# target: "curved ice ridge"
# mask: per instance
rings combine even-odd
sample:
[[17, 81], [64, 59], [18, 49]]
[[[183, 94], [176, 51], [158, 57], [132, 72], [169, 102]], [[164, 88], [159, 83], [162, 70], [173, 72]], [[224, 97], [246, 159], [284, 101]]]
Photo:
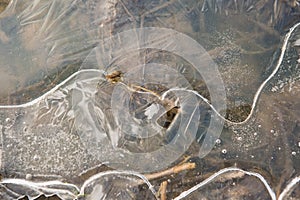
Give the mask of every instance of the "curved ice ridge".
[[[146, 184], [151, 192], [156, 197], [157, 192], [155, 191], [154, 187], [144, 175], [131, 171], [123, 171], [114, 170], [110, 171], [107, 171], [96, 174], [86, 180], [80, 188], [76, 185], [59, 181], [34, 182], [22, 179], [3, 179], [0, 183], [0, 185], [6, 188], [6, 184], [18, 185], [29, 188], [33, 190], [39, 194], [34, 196], [29, 196], [31, 200], [31, 198], [35, 198], [43, 194], [47, 196], [57, 195], [59, 197], [63, 199], [77, 199], [85, 195], [84, 191], [89, 185], [106, 175], [127, 175], [134, 176], [142, 180], [144, 184]], [[54, 189], [55, 187], [60, 188], [70, 188], [68, 189]], [[24, 196], [23, 194], [19, 197]]]
[[[66, 183], [59, 181], [35, 182], [29, 181], [22, 179], [4, 179], [0, 182], [1, 186], [5, 187], [5, 184], [21, 185], [33, 189], [41, 195], [43, 194], [54, 195], [54, 194], [64, 199], [77, 199], [85, 195], [84, 191], [89, 185], [107, 175], [127, 175], [134, 176], [142, 180], [144, 184], [146, 184], [153, 195], [153, 196], [157, 198], [157, 192], [154, 187], [144, 175], [135, 172], [129, 171], [120, 171], [115, 170], [111, 171], [107, 171], [96, 174], [86, 180], [80, 188], [74, 184]], [[217, 178], [222, 175], [229, 172], [241, 172], [247, 175], [256, 177], [263, 183], [268, 192], [268, 193], [272, 200], [277, 200], [275, 192], [272, 189], [268, 182], [261, 174], [254, 172], [248, 171], [235, 167], [228, 167], [230, 168], [225, 168], [217, 172], [201, 182], [177, 196], [174, 200], [178, 200], [183, 199], [197, 190], [210, 183]], [[300, 181], [300, 176], [299, 176], [292, 179], [284, 189], [279, 196], [278, 200], [283, 200]], [[64, 188], [71, 188], [69, 189], [54, 189], [53, 186]], [[38, 197], [36, 196], [31, 198]]]
[[[284, 58], [284, 57], [288, 43], [289, 40], [293, 32], [300, 24], [300, 21], [293, 26], [289, 29], [288, 33], [286, 34], [281, 48], [281, 52], [279, 58], [275, 67], [271, 74], [265, 80], [259, 87], [257, 91], [254, 96], [252, 104], [250, 113], [249, 114], [245, 120], [241, 122], [234, 122], [229, 120], [225, 118], [215, 109], [213, 105], [209, 103], [208, 99], [207, 99], [195, 91], [193, 90], [189, 90], [185, 88], [174, 88], [167, 91], [164, 95], [167, 95], [168, 92], [175, 91], [186, 91], [195, 94], [211, 107], [212, 110], [223, 120], [227, 123], [231, 125], [240, 125], [246, 123], [251, 117], [253, 113], [257, 103], [262, 91], [266, 85], [275, 75], [278, 71], [281, 65]], [[16, 105], [0, 105], [0, 109], [3, 108], [23, 108], [31, 106], [35, 104], [46, 97], [48, 95], [52, 93], [58, 89], [72, 79], [81, 73], [88, 72], [93, 72], [91, 71], [106, 73], [102, 70], [92, 69], [84, 69], [79, 71], [78, 71], [70, 76], [59, 84], [41, 96], [27, 103]]]
[[46, 97], [57, 90], [71, 80], [80, 74], [86, 72], [104, 72], [103, 70], [89, 69], [87, 70], [81, 70], [74, 73], [70, 76], [60, 83], [58, 84], [50, 90], [39, 97], [29, 102], [23, 104], [15, 105], [0, 105], [0, 109], [3, 108], [3, 109], [18, 108], [24, 108], [29, 107], [34, 105], [45, 98]]
[[291, 27], [289, 31], [286, 35], [284, 39], [283, 44], [281, 48], [281, 51], [280, 56], [274, 69], [267, 79], [260, 85], [257, 91], [254, 96], [252, 104], [250, 113], [249, 114], [245, 120], [240, 122], [234, 122], [229, 120], [225, 118], [215, 109], [213, 105], [209, 103], [208, 99], [207, 99], [195, 91], [182, 88], [173, 88], [167, 91], [164, 95], [167, 95], [168, 92], [176, 91], [180, 91], [182, 90], [193, 93], [194, 94], [200, 98], [206, 103], [207, 103], [210, 108], [223, 120], [230, 125], [241, 125], [245, 123], [250, 119], [253, 114], [255, 108], [262, 91], [268, 82], [275, 76], [279, 69], [282, 63], [285, 54], [289, 39], [290, 39], [291, 35], [296, 28], [300, 25], [300, 22]]
[[[208, 184], [219, 176], [228, 172], [237, 171], [237, 172], [241, 172], [245, 174], [250, 176], [254, 176], [260, 180], [264, 185], [268, 192], [272, 200], [277, 200], [276, 195], [267, 181], [261, 174], [254, 172], [242, 170], [242, 169], [234, 167], [228, 167], [230, 168], [225, 168], [219, 171], [203, 181], [189, 189], [189, 190], [183, 192], [178, 196], [175, 198], [174, 199], [174, 200], [178, 200], [182, 199], [186, 197], [198, 189]], [[300, 176], [293, 178], [290, 182], [281, 193], [278, 198], [278, 200], [281, 200], [285, 198], [293, 188], [300, 180]]]

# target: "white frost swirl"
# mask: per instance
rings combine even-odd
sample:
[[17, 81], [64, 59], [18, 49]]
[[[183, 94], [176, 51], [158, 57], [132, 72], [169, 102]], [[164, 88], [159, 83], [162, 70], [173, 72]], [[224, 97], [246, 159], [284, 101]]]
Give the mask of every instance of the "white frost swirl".
[[[118, 169], [126, 169], [147, 172], [163, 169], [179, 158], [189, 147], [196, 137], [200, 121], [201, 101], [209, 101], [193, 90], [191, 81], [186, 78], [181, 69], [164, 63], [152, 62], [146, 62], [145, 50], [156, 50], [156, 52], [167, 52], [187, 61], [194, 71], [203, 78], [210, 95], [210, 103], [216, 112], [211, 112], [209, 126], [205, 135], [203, 135], [199, 156], [203, 157], [207, 155], [213, 147], [216, 139], [220, 136], [224, 123], [219, 114], [226, 109], [225, 89], [216, 65], [201, 45], [190, 37], [171, 29], [159, 28], [141, 28], [121, 32], [109, 38], [100, 41], [98, 46], [91, 52], [82, 65], [82, 69], [90, 69], [76, 78], [77, 85], [72, 94], [73, 107], [76, 118], [75, 125], [82, 141], [90, 154], [99, 160], [108, 162], [111, 167]], [[121, 77], [117, 77], [116, 81], [112, 83], [107, 80], [105, 75], [120, 71]], [[172, 115], [170, 111], [174, 111], [172, 120], [166, 125], [164, 117]]]

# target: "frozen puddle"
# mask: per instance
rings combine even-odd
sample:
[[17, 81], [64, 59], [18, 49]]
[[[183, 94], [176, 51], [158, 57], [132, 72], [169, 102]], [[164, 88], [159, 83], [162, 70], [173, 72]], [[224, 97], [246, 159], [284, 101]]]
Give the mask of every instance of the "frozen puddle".
[[[50, 90], [37, 98], [25, 104], [0, 106], [1, 149], [0, 164], [1, 170], [0, 199], [15, 199], [28, 196], [31, 200], [41, 195], [51, 196], [55, 194], [62, 199], [140, 199], [146, 196], [150, 199], [158, 199], [161, 194], [157, 182], [148, 179], [146, 175], [167, 169], [183, 157], [186, 152], [203, 161], [190, 173], [197, 173], [198, 177], [186, 174], [188, 178], [202, 178], [185, 184], [173, 199], [198, 199], [206, 195], [211, 198], [225, 197], [230, 198], [245, 196], [256, 197], [257, 193], [264, 199], [292, 199], [299, 189], [300, 177], [296, 167], [299, 163], [299, 141], [289, 140], [281, 142], [289, 136], [297, 138], [298, 124], [292, 130], [284, 128], [285, 114], [284, 106], [274, 108], [278, 124], [274, 124], [273, 119], [263, 127], [259, 123], [257, 116], [268, 121], [270, 117], [258, 111], [271, 109], [268, 102], [259, 106], [259, 101], [264, 89], [286, 95], [284, 88], [288, 86], [293, 98], [298, 79], [299, 58], [295, 59], [292, 47], [299, 47], [299, 23], [294, 25], [285, 36], [274, 67], [261, 83], [253, 96], [248, 97], [247, 102], [251, 102], [249, 114], [243, 121], [235, 122], [225, 118], [226, 102], [225, 87], [218, 67], [202, 46], [187, 35], [168, 28], [134, 28], [112, 35], [114, 22], [118, 19], [116, 8], [118, 2], [130, 14], [123, 1], [68, 1], [12, 1], [7, 10], [1, 14], [0, 51], [0, 60], [5, 61], [2, 82], [9, 85], [2, 93], [13, 93], [17, 87], [23, 87], [34, 74], [41, 74], [33, 81], [40, 81], [48, 70], [52, 72], [74, 62], [82, 63], [81, 68]], [[265, 170], [273, 167], [280, 172], [280, 167], [289, 167], [293, 174], [279, 174], [286, 177], [270, 181], [274, 176], [273, 172], [264, 173], [253, 170], [246, 170], [235, 163], [245, 160]], [[206, 84], [203, 93], [208, 91], [209, 95], [205, 96], [193, 89], [202, 81]], [[216, 157], [226, 164], [220, 169], [214, 168], [218, 163], [214, 157], [218, 148], [222, 149]], [[231, 133], [219, 139], [224, 123]], [[265, 149], [264, 156], [250, 153], [252, 149]], [[259, 143], [265, 140], [275, 148], [271, 150]], [[213, 168], [214, 172], [201, 171], [202, 167]], [[281, 158], [282, 154], [289, 161], [281, 165]], [[208, 9], [211, 4], [205, 0], [203, 9]], [[288, 72], [281, 81], [278, 73]], [[244, 142], [243, 138], [251, 138], [252, 133], [253, 140]], [[221, 60], [234, 55], [228, 54], [224, 55]], [[157, 9], [168, 7], [168, 2]], [[298, 108], [296, 99], [295, 108], [286, 107], [293, 110]], [[167, 52], [175, 55], [171, 60]], [[13, 81], [9, 83], [5, 82], [7, 77]], [[287, 151], [283, 145], [292, 146]], [[230, 159], [238, 162], [228, 164]], [[297, 118], [297, 109], [294, 116], [287, 116]], [[131, 20], [135, 21], [135, 16], [130, 16]], [[270, 135], [261, 136], [259, 132]], [[270, 83], [278, 79], [278, 83]]]

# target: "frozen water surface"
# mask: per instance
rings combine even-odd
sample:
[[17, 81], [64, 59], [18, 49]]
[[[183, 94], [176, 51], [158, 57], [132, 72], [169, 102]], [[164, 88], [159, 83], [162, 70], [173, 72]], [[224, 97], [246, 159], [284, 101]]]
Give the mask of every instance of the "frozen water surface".
[[67, 199], [197, 199], [201, 197], [212, 199], [299, 199], [300, 161], [300, 75], [299, 64], [300, 46], [299, 9], [299, 2], [294, 0], [284, 1], [265, 1], [261, 0], [245, 1], [184, 1], [180, 0], [162, 1], [93, 0], [79, 1], [72, 0], [60, 1], [52, 0], [16, 1], [12, 0], [0, 16], [0, 86], [1, 170], [0, 199], [37, 198], [41, 195]]

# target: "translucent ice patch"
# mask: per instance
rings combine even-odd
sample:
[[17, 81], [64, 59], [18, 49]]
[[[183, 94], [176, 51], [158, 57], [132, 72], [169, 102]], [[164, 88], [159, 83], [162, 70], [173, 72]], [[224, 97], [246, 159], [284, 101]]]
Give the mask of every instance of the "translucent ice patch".
[[[170, 29], [154, 28], [143, 28], [125, 31], [104, 40], [93, 50], [82, 65], [83, 70], [90, 68], [103, 70], [103, 75], [89, 74], [99, 78], [99, 82], [91, 88], [85, 86], [85, 81], [90, 78], [79, 76], [77, 80], [81, 92], [74, 90], [73, 103], [76, 119], [75, 124], [79, 130], [80, 137], [88, 150], [97, 157], [107, 156], [105, 160], [109, 160], [113, 168], [132, 169], [140, 171], [148, 171], [152, 169], [162, 169], [179, 158], [196, 138], [200, 120], [201, 102], [209, 102], [193, 89], [192, 83], [198, 83], [200, 74], [204, 80], [210, 95], [210, 101], [216, 112], [212, 114], [207, 133], [203, 138], [203, 144], [198, 155], [204, 157], [212, 148], [222, 129], [223, 121], [219, 117], [222, 110], [224, 111], [226, 105], [224, 88], [216, 66], [202, 47], [198, 43], [188, 36]], [[195, 72], [192, 76], [185, 76], [184, 71], [189, 69], [179, 69], [158, 59], [146, 63], [147, 57], [154, 55], [145, 53], [148, 48], [163, 52], [169, 52], [184, 59], [190, 63]], [[104, 134], [108, 137], [114, 150], [114, 157], [107, 153], [97, 153], [104, 150], [103, 140]]]
[[[1, 69], [0, 84], [3, 86], [0, 92], [1, 96], [9, 96], [1, 99], [1, 104], [5, 104], [8, 102], [15, 104], [26, 102], [31, 98], [35, 98], [43, 92], [51, 88], [49, 80], [53, 79], [53, 75], [64, 70], [69, 67], [70, 68], [66, 75], [69, 76], [77, 70], [82, 61], [95, 44], [95, 39], [100, 36], [94, 33], [100, 30], [100, 24], [104, 24], [113, 17], [108, 6], [108, 2], [103, 0], [99, 1], [89, 1], [67, 0], [63, 1], [51, 0], [52, 1], [37, 0], [29, 1], [17, 0], [10, 3], [5, 11], [0, 16], [0, 51]], [[14, 98], [14, 93], [35, 85], [35, 90], [28, 94], [24, 91], [23, 97]], [[108, 30], [101, 32], [104, 37], [109, 30]], [[90, 24], [99, 25], [92, 28]], [[37, 86], [37, 82], [45, 83]], [[97, 16], [97, 22], [92, 18]], [[57, 80], [56, 84], [62, 80]]]
[[[97, 91], [97, 82], [93, 85], [86, 82], [93, 78], [80, 80], [82, 77], [78, 76], [76, 82], [77, 87], [73, 92], [73, 107], [75, 115], [75, 126], [83, 143], [89, 151], [93, 157], [104, 161], [108, 161], [111, 167], [125, 169], [134, 169], [140, 171], [151, 171], [155, 169], [162, 169], [179, 157], [189, 146], [191, 142], [195, 140], [195, 136], [199, 122], [199, 111], [197, 99], [187, 92], [177, 92], [176, 96], [181, 112], [176, 114], [169, 127], [160, 126], [157, 122], [161, 116], [168, 111], [163, 106], [163, 100], [148, 92], [143, 92], [146, 97], [142, 101], [150, 101], [144, 104], [155, 105], [160, 105], [161, 109], [149, 121], [145, 114], [146, 110], [141, 109], [145, 116], [142, 118], [131, 112], [128, 103], [137, 104], [135, 101], [130, 102], [130, 98], [131, 88], [122, 84], [117, 85], [114, 90], [105, 91], [105, 88]], [[95, 77], [100, 81], [101, 74], [96, 75], [95, 72], [90, 72], [89, 75]], [[171, 137], [169, 141], [165, 141], [167, 137]], [[151, 104], [155, 101], [160, 104]]]
[[2, 151], [6, 152], [2, 157], [1, 167], [5, 170], [7, 174], [13, 174], [25, 178], [27, 174], [32, 175], [34, 179], [42, 179], [48, 176], [54, 178], [66, 177], [78, 174], [84, 169], [97, 165], [97, 161], [90, 160], [88, 154], [86, 154], [74, 127], [74, 112], [72, 108], [72, 102], [70, 96], [71, 91], [78, 86], [73, 82], [74, 78], [77, 74], [73, 75], [47, 93], [37, 99], [28, 103], [15, 106], [2, 106], [0, 111], [1, 115], [2, 147]]

